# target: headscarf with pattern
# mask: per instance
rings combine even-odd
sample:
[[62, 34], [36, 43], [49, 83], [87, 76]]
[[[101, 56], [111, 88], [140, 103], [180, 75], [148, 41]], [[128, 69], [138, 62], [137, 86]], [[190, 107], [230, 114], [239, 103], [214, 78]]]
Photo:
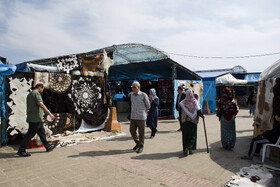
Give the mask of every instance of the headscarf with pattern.
[[189, 117], [193, 120], [197, 115], [197, 111], [201, 109], [200, 108], [197, 102], [197, 101], [194, 96], [192, 90], [190, 90], [190, 89], [186, 91], [186, 96], [184, 100], [180, 102], [180, 104], [182, 107], [181, 103], [185, 106], [183, 107], [182, 108]]
[[221, 110], [220, 111], [223, 117], [228, 121], [232, 119], [235, 114], [236, 116], [237, 112], [237, 108], [236, 104], [233, 99], [232, 93], [230, 89], [231, 88], [225, 87], [227, 88], [224, 88], [222, 97], [221, 98], [217, 103], [217, 108]]

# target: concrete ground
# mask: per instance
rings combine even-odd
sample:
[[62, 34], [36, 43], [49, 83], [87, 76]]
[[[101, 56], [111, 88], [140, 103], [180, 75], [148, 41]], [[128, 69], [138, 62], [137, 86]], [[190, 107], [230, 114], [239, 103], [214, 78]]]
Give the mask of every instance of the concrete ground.
[[116, 137], [111, 139], [79, 144], [74, 146], [62, 147], [57, 148], [52, 152], [47, 153], [44, 148], [31, 149], [27, 150], [33, 155], [31, 157], [23, 158], [15, 155], [19, 145], [8, 146], [0, 148], [0, 186], [97, 186], [208, 186], [223, 186], [239, 169], [260, 161], [260, 158], [256, 158], [252, 161], [240, 160], [240, 156], [246, 155], [249, 147], [249, 144], [253, 134], [253, 118], [249, 116], [248, 109], [241, 109], [238, 114], [236, 120], [236, 128], [237, 142], [235, 147], [232, 151], [222, 150], [220, 139], [220, 125], [217, 117], [213, 114], [205, 116], [206, 127], [207, 131], [209, 148], [210, 153], [206, 153], [206, 145], [202, 120], [199, 121], [198, 128], [198, 134], [197, 151], [192, 155], [184, 157], [182, 151], [182, 137], [181, 132], [178, 132], [179, 125], [178, 121], [174, 119], [168, 120], [159, 120], [158, 131], [154, 139], [149, 139], [150, 133], [150, 129], [146, 128], [144, 151], [140, 154], [136, 153], [132, 150], [135, 144], [130, 136], [129, 129], [129, 123], [126, 119], [127, 114], [118, 113], [118, 120], [121, 124], [122, 131], [127, 135]]

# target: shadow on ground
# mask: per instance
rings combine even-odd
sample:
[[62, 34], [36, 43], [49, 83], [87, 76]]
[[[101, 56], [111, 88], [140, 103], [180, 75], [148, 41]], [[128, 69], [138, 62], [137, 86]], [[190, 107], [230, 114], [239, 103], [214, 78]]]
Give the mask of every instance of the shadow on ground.
[[[146, 154], [143, 152], [144, 153], [138, 156], [132, 157], [131, 158], [131, 159], [146, 160], [159, 160], [168, 159], [172, 157], [185, 158], [187, 158], [184, 155], [182, 151], [178, 151], [174, 152], [164, 153], [158, 153]], [[199, 153], [206, 152], [206, 148], [204, 149], [199, 149], [195, 151], [195, 154]]]
[[210, 149], [210, 158], [216, 163], [222, 167], [227, 170], [235, 173], [239, 171], [240, 168], [244, 167], [249, 166], [254, 163], [254, 161], [248, 160], [241, 160], [240, 157], [246, 155], [248, 151], [252, 136], [246, 136], [242, 137], [238, 137], [236, 143], [235, 147], [231, 150], [227, 150], [223, 149], [220, 141], [213, 143], [209, 145]]
[[115, 155], [119, 155], [129, 153], [135, 152], [131, 149], [127, 149], [125, 150], [116, 150], [100, 151], [95, 151], [81, 152], [77, 155], [72, 155], [68, 157], [72, 158], [84, 156], [102, 156]]

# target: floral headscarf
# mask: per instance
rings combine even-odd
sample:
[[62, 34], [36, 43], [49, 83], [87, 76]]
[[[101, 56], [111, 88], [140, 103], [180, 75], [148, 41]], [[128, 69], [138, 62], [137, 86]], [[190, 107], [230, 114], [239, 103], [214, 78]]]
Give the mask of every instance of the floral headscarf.
[[236, 116], [237, 111], [237, 107], [235, 102], [234, 102], [230, 88], [226, 87], [227, 88], [224, 88], [222, 97], [221, 98], [218, 102], [217, 105], [218, 109], [220, 109], [222, 116], [228, 121], [232, 119], [235, 114]]
[[184, 100], [180, 102], [180, 105], [185, 112], [192, 120], [196, 118], [197, 114], [197, 111], [201, 109], [200, 108], [193, 94], [192, 90], [187, 90], [186, 92], [186, 96]]

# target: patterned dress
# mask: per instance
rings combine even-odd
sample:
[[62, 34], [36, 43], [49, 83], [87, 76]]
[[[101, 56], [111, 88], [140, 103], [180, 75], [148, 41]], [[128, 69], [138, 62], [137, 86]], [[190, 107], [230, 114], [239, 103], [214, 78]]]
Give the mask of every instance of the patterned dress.
[[223, 96], [222, 97], [217, 103], [217, 107], [220, 112], [218, 112], [222, 115], [218, 116], [221, 124], [221, 141], [223, 148], [228, 149], [230, 149], [234, 147], [236, 143], [236, 132], [235, 121], [235, 117], [238, 111], [237, 106], [232, 96], [231, 91], [229, 88], [225, 88], [223, 92]]

